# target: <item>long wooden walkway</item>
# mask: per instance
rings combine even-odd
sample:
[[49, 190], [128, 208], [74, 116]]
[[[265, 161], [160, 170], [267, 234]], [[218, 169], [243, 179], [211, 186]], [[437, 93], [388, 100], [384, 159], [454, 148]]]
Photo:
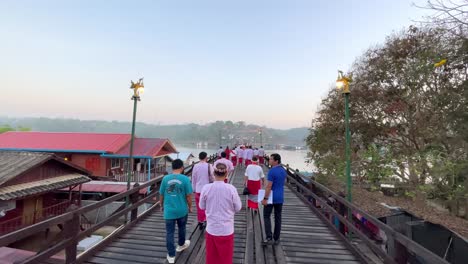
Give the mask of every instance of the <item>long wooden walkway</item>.
[[[285, 187], [285, 203], [283, 209], [283, 220], [280, 245], [263, 247], [261, 243], [264, 237], [262, 212], [253, 212], [244, 207], [235, 217], [235, 243], [233, 263], [334, 263], [343, 264], [360, 262], [333, 231], [329, 229], [301, 199], [289, 189]], [[90, 258], [85, 263], [101, 264], [148, 263], [166, 263], [165, 226], [161, 212], [155, 210]], [[205, 263], [205, 250], [204, 231], [197, 228], [196, 214], [192, 212], [189, 216], [187, 227], [187, 236], [191, 241], [191, 247], [176, 256], [176, 263]], [[230, 182], [242, 193], [245, 168], [237, 167]], [[245, 196], [240, 196], [244, 202]]]

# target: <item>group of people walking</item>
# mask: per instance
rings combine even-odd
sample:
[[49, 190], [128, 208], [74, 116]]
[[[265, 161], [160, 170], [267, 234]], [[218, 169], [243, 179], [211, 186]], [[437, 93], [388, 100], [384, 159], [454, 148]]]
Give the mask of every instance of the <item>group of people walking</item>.
[[250, 145], [237, 145], [231, 150], [228, 145], [225, 149], [221, 145], [217, 152], [217, 157], [221, 157], [222, 153], [226, 153], [226, 158], [232, 162], [235, 166], [238, 164], [245, 166], [251, 165], [252, 161], [255, 156], [260, 164], [264, 164], [264, 158], [265, 152], [262, 145], [260, 148], [255, 148]]
[[[234, 244], [234, 215], [241, 210], [242, 203], [236, 187], [228, 183], [228, 177], [236, 165], [229, 158], [233, 150], [236, 157], [236, 148], [232, 150], [219, 152], [219, 157], [212, 165], [208, 163], [206, 152], [200, 152], [199, 157], [199, 162], [193, 166], [191, 179], [183, 174], [183, 162], [179, 159], [174, 160], [172, 164], [173, 174], [164, 176], [160, 187], [161, 207], [166, 224], [166, 244], [168, 252], [167, 259], [169, 263], [174, 263], [176, 252], [180, 252], [190, 247], [190, 241], [186, 239], [186, 228], [188, 213], [192, 213], [192, 194], [195, 193], [198, 226], [201, 230], [205, 229], [206, 259], [206, 264], [229, 264], [233, 262]], [[271, 245], [279, 242], [281, 227], [281, 215], [286, 171], [280, 166], [281, 158], [279, 154], [272, 154], [269, 158], [269, 163], [272, 167], [268, 173], [266, 181], [262, 168], [258, 163], [259, 158], [253, 155], [247, 165], [244, 180], [249, 192], [247, 207], [253, 210], [258, 210], [258, 192], [264, 185], [265, 195], [261, 202], [264, 206], [264, 216], [266, 239], [262, 244]], [[275, 226], [273, 235], [271, 229], [271, 214], [274, 209], [275, 215]], [[174, 238], [176, 223], [178, 228], [178, 243], [175, 247]], [[268, 204], [269, 195], [273, 195], [273, 204]]]

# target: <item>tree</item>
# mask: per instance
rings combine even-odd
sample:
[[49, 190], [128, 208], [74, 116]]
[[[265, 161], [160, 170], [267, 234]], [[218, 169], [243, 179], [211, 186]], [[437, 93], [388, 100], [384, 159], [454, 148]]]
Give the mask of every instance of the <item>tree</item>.
[[426, 9], [434, 11], [433, 15], [429, 17], [429, 21], [434, 25], [440, 28], [445, 28], [450, 30], [453, 32], [457, 32], [465, 35], [468, 28], [468, 0], [460, 0], [456, 1], [448, 0], [428, 0], [425, 6], [417, 6], [420, 8]]
[[0, 134], [5, 132], [12, 131], [31, 131], [31, 129], [26, 127], [20, 126], [19, 125], [16, 129], [12, 127], [9, 125], [3, 125], [1, 126], [0, 127]]
[[6, 132], [11, 131], [15, 131], [15, 129], [8, 125], [4, 125], [0, 126], [0, 134]]
[[[352, 67], [353, 79], [351, 86], [351, 100], [352, 164], [352, 175], [359, 175], [364, 181], [377, 182], [391, 175], [409, 184], [418, 202], [423, 202], [425, 195], [424, 185], [429, 182], [442, 182], [451, 190], [458, 187], [445, 180], [447, 174], [438, 174], [433, 166], [436, 150], [448, 157], [458, 155], [466, 156], [467, 151], [460, 142], [466, 143], [466, 136], [463, 131], [467, 123], [466, 117], [467, 103], [466, 98], [467, 72], [466, 39], [458, 36], [447, 34], [445, 29], [428, 27], [424, 28], [411, 27], [406, 30], [389, 36], [384, 44], [370, 49], [359, 58]], [[311, 157], [323, 173], [342, 175], [341, 168], [343, 153], [344, 125], [342, 96], [331, 90], [327, 97], [323, 100], [317, 116], [313, 122], [313, 131], [308, 138], [308, 144], [311, 151]], [[441, 61], [449, 61], [443, 66], [435, 69], [434, 64]]]

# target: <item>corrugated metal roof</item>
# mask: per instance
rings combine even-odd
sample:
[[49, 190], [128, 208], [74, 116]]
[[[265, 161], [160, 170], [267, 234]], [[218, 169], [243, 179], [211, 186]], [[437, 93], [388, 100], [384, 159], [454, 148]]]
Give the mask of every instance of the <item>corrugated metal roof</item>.
[[182, 160], [182, 161], [186, 161], [190, 158], [194, 158], [195, 156], [190, 152], [180, 152], [178, 153], [170, 154], [169, 157], [173, 160], [174, 160], [178, 158]]
[[[84, 183], [81, 188], [82, 192], [100, 192], [117, 193], [121, 193], [127, 191], [127, 187], [125, 182], [114, 182], [94, 181], [89, 181], [91, 182]], [[148, 188], [144, 188], [139, 191], [141, 194], [146, 193], [147, 189]], [[77, 187], [72, 191], [78, 191]], [[132, 185], [133, 187], [133, 182]]]
[[60, 152], [88, 152], [115, 153], [130, 141], [131, 135], [129, 134], [116, 134], [94, 133], [52, 132], [26, 132], [13, 131], [0, 134], [0, 149], [27, 150], [31, 151]]
[[[134, 138], [133, 156], [139, 156], [154, 157], [176, 152], [176, 149], [168, 139], [152, 138]], [[114, 154], [117, 155], [124, 156], [128, 156], [130, 151], [130, 142]]]
[[53, 153], [40, 153], [24, 152], [20, 152], [0, 151], [0, 185], [9, 180], [14, 178], [19, 175], [33, 167], [46, 161], [53, 157]]
[[91, 174], [85, 170], [75, 165], [62, 159], [58, 158], [52, 153], [31, 152], [7, 151], [0, 151], [0, 185], [39, 165], [53, 159], [68, 166], [73, 167], [77, 171], [83, 174], [87, 175]]
[[90, 178], [83, 175], [77, 174], [71, 174], [43, 180], [14, 185], [3, 187], [0, 188], [0, 200], [11, 200], [46, 192], [53, 190], [57, 190], [66, 187], [90, 181]]

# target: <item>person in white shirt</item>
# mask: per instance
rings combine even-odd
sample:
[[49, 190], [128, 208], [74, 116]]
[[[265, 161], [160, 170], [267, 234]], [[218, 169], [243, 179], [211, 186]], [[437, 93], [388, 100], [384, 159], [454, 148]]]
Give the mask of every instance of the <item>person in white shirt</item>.
[[263, 148], [263, 147], [262, 145], [258, 151], [259, 160], [259, 164], [262, 165], [264, 164], [264, 160], [265, 152]]
[[222, 147], [221, 145], [217, 152], [217, 157], [220, 158], [221, 158], [221, 153], [224, 152], [223, 148]]
[[249, 191], [247, 207], [256, 210], [258, 209], [258, 193], [262, 186], [262, 180], [264, 185], [265, 178], [264, 173], [262, 167], [258, 165], [257, 161], [258, 161], [257, 157], [253, 157], [251, 164], [247, 166], [245, 173], [245, 184]]
[[222, 163], [220, 164], [224, 164], [227, 168], [228, 172], [228, 176], [225, 179], [226, 184], [227, 182], [231, 172], [234, 171], [234, 167], [232, 162], [226, 158], [227, 156], [225, 152], [221, 153], [221, 158], [214, 162], [213, 167], [215, 167], [216, 169], [217, 164]]
[[253, 151], [253, 156], [258, 158], [259, 151], [258, 148], [255, 148]]
[[252, 146], [248, 146], [247, 150], [246, 148], [245, 159], [246, 159], [245, 164], [247, 166], [251, 164], [253, 156], [253, 151]]
[[200, 209], [199, 204], [200, 197], [202, 189], [204, 186], [214, 181], [214, 169], [212, 165], [207, 162], [208, 157], [206, 152], [199, 152], [199, 158], [200, 162], [194, 165], [193, 167], [191, 179], [192, 185], [192, 189], [195, 194], [195, 198], [197, 209], [197, 217], [200, 229], [203, 229], [206, 225], [206, 215], [204, 210]]
[[237, 156], [239, 165], [241, 166], [243, 165], [244, 157], [244, 152], [245, 152], [242, 146], [241, 145], [237, 151]]
[[231, 150], [231, 163], [232, 161], [234, 168], [237, 164], [237, 153], [238, 147], [236, 146], [235, 148]]

